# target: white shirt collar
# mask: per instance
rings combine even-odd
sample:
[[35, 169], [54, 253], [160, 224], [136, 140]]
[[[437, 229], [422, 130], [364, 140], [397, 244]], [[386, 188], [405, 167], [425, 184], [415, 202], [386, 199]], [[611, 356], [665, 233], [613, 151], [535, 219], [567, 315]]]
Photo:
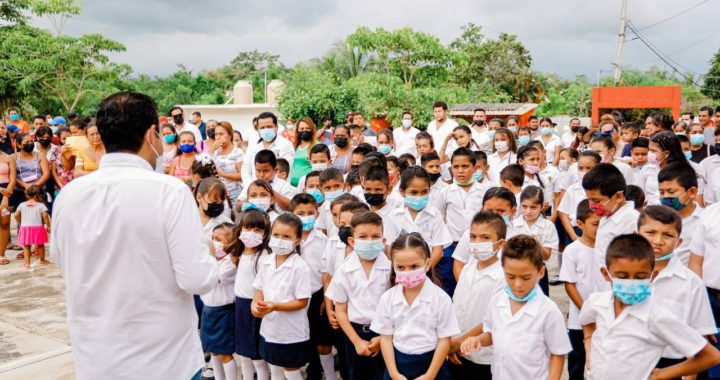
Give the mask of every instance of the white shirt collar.
[[100, 158], [99, 168], [100, 170], [110, 168], [121, 168], [119, 167], [131, 168], [129, 167], [144, 169], [152, 171], [153, 170], [149, 163], [146, 160], [135, 154], [123, 153], [109, 153]]

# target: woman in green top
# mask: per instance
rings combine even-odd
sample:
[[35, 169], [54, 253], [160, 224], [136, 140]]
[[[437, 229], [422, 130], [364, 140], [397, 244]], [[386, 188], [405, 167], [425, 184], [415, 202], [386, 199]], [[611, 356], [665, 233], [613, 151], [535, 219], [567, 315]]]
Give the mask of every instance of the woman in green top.
[[309, 159], [309, 152], [316, 141], [315, 136], [316, 131], [314, 122], [309, 118], [305, 117], [298, 120], [295, 127], [293, 142], [295, 150], [295, 155], [290, 172], [291, 178], [290, 184], [296, 187], [302, 177], [309, 173], [312, 169]]

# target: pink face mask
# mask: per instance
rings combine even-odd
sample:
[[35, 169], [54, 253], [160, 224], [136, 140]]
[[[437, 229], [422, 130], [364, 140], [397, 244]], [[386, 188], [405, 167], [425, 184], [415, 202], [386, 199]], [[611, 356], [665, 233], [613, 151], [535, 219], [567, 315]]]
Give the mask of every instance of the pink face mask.
[[395, 280], [396, 284], [401, 284], [405, 288], [413, 288], [418, 286], [425, 280], [426, 276], [426, 271], [425, 267], [424, 267], [413, 270], [407, 271], [397, 271]]
[[263, 237], [262, 235], [256, 232], [250, 231], [244, 231], [239, 235], [239, 240], [241, 240], [245, 246], [250, 248], [254, 248], [258, 246], [262, 243]]
[[538, 166], [528, 165], [525, 169], [528, 173], [533, 175], [537, 174], [540, 170], [540, 169]]
[[224, 246], [223, 242], [213, 241], [214, 251], [214, 255], [217, 259], [221, 259], [228, 254], [224, 251]]

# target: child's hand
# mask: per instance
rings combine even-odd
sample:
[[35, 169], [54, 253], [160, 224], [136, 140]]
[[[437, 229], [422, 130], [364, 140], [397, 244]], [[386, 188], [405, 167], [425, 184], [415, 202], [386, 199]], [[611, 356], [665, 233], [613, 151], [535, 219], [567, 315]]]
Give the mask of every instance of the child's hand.
[[335, 311], [333, 310], [327, 310], [328, 319], [332, 328], [336, 330], [340, 328], [339, 322], [338, 322]]
[[262, 301], [258, 301], [257, 304], [257, 309], [260, 315], [260, 317], [263, 317], [273, 311], [274, 307], [274, 304], [269, 302]]
[[368, 341], [362, 340], [361, 341], [354, 345], [356, 350], [356, 353], [361, 356], [371, 356], [372, 352], [369, 348], [370, 343]]
[[450, 343], [450, 347], [449, 354], [453, 354], [460, 350], [460, 347], [463, 341], [458, 337], [454, 338], [451, 338]]
[[458, 365], [462, 365], [462, 363], [459, 358], [457, 354], [458, 353], [453, 353], [449, 355], [448, 356], [448, 361], [449, 361], [454, 364]]
[[[390, 378], [393, 380], [407, 380], [407, 379], [404, 375], [398, 373], [398, 375]], [[425, 378], [422, 376], [419, 377], [415, 379], [418, 379]]]
[[377, 356], [380, 352], [380, 337], [378, 336], [371, 339], [368, 347], [372, 353], [373, 357]]
[[482, 348], [480, 336], [470, 337], [465, 340], [461, 345], [460, 350], [463, 355], [467, 355], [473, 352], [480, 351]]
[[662, 374], [662, 369], [655, 368], [652, 372], [648, 379], [651, 380], [658, 380], [665, 379], [668, 377], [663, 377]]

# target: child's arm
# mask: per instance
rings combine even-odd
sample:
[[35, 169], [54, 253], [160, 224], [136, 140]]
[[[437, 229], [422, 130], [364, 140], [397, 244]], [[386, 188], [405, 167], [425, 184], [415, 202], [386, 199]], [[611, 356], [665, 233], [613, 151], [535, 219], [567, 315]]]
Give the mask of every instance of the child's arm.
[[389, 377], [394, 380], [406, 380], [406, 377], [399, 373], [395, 360], [393, 340], [393, 335], [380, 335], [380, 345], [383, 358], [387, 368]]
[[432, 247], [432, 250], [430, 259], [430, 263], [431, 267], [435, 267], [440, 261], [443, 257], [443, 245], [438, 245], [440, 246], [436, 246]]
[[565, 290], [568, 296], [578, 309], [581, 309], [583, 305], [583, 300], [581, 296], [578, 291], [575, 283], [567, 282], [565, 282]]
[[565, 357], [564, 355], [559, 355], [551, 354], [550, 358], [549, 375], [549, 380], [560, 380], [562, 373], [564, 365]]
[[336, 303], [335, 306], [336, 316], [339, 324], [345, 334], [355, 347], [357, 354], [363, 356], [370, 356], [372, 353], [369, 348], [369, 342], [365, 341], [356, 333], [349, 320], [347, 312], [348, 307], [347, 303]]
[[696, 374], [716, 365], [720, 363], [720, 352], [715, 348], [709, 344], [706, 344], [704, 348], [693, 357], [673, 366], [654, 370], [649, 378], [653, 380], [679, 378], [688, 375]]
[[552, 252], [552, 248], [547, 247], [543, 247], [543, 260], [548, 260], [551, 258]]
[[256, 317], [261, 318], [269, 312], [264, 312], [265, 309], [259, 306], [265, 304], [264, 299], [264, 293], [260, 290], [256, 290], [253, 300], [251, 304], [251, 313]]
[[290, 199], [286, 197], [285, 197], [277, 192], [275, 192], [274, 197], [275, 201], [282, 209], [287, 210], [290, 208]]
[[469, 354], [473, 352], [481, 350], [482, 347], [488, 347], [493, 344], [492, 339], [492, 334], [489, 332], [485, 332], [481, 334], [482, 335], [467, 338], [461, 345], [460, 350], [463, 355]]
[[582, 326], [583, 333], [584, 339], [583, 337], [583, 342], [586, 354], [586, 368], [590, 369], [590, 363], [591, 343], [592, 336], [596, 328], [596, 323], [591, 323]]
[[21, 225], [21, 214], [20, 210], [17, 210], [15, 213], [15, 219], [18, 225]]
[[[330, 323], [333, 329], [337, 330], [341, 326], [339, 326], [334, 308], [333, 301], [327, 297], [324, 297], [325, 309]], [[328, 273], [322, 273], [323, 288], [326, 293], [328, 288], [333, 276]]]
[[568, 215], [563, 212], [558, 212], [563, 227], [572, 240], [574, 241], [578, 239], [578, 237], [574, 230], [574, 229]]
[[42, 215], [44, 224], [48, 233], [50, 232], [51, 226], [49, 214], [47, 210], [45, 212], [44, 210]]
[[696, 274], [701, 278], [702, 278], [702, 269], [704, 260], [704, 256], [700, 256], [695, 254], [696, 253], [691, 253], [688, 266], [691, 271], [692, 271]]
[[450, 348], [450, 337], [447, 337], [439, 339], [430, 365], [427, 371], [421, 376], [415, 379], [427, 380], [435, 379], [440, 369], [444, 363]]
[[455, 279], [456, 283], [459, 279], [459, 277], [462, 271], [462, 270], [466, 264], [454, 258], [453, 263], [453, 275]]
[[308, 304], [308, 299], [307, 298], [303, 299], [299, 299], [286, 302], [282, 303], [277, 303], [267, 302], [267, 308], [271, 311], [282, 311], [287, 312], [296, 311], [305, 308]]
[[463, 334], [460, 335], [451, 339], [451, 343], [449, 353], [453, 354], [460, 350], [462, 343], [468, 338], [477, 336], [483, 333], [483, 325], [484, 324], [480, 323]]

